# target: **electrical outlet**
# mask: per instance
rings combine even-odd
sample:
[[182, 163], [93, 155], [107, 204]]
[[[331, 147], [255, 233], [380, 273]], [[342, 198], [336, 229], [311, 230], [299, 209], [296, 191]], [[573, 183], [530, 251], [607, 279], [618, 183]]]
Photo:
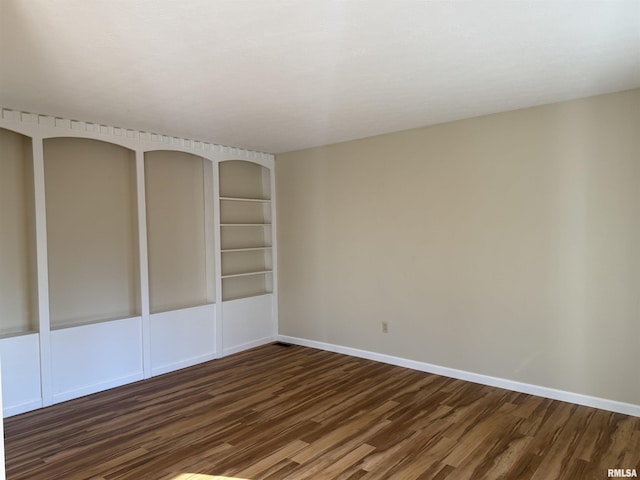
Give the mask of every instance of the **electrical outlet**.
[[383, 323], [382, 321], [382, 332], [384, 333], [388, 333], [388, 322], [384, 321]]

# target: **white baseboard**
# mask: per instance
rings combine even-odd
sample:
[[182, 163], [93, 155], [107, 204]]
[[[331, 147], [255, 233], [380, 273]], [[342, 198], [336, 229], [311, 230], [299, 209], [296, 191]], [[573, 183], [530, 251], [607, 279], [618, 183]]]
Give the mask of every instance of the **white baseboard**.
[[195, 357], [181, 361], [152, 368], [152, 376], [156, 376], [178, 370], [212, 360], [218, 358], [214, 352], [210, 354]]
[[61, 392], [53, 395], [53, 404], [58, 403], [77, 398], [117, 387], [143, 379], [143, 375], [141, 371], [140, 373], [130, 375], [103, 382], [90, 385], [80, 388]]
[[4, 418], [10, 417], [16, 415], [23, 413], [40, 408], [43, 406], [42, 400], [39, 398], [32, 401], [16, 405], [9, 406], [5, 406], [2, 413]]
[[631, 404], [603, 398], [591, 396], [495, 377], [441, 366], [359, 349], [300, 338], [283, 335], [278, 335], [277, 340], [284, 342], [348, 355], [394, 365], [425, 372], [505, 389], [513, 391], [605, 410], [635, 416], [640, 417], [640, 405]]
[[257, 340], [226, 348], [223, 349], [223, 356], [225, 356], [240, 352], [256, 347], [269, 343], [273, 342], [277, 339], [276, 336], [269, 336]]

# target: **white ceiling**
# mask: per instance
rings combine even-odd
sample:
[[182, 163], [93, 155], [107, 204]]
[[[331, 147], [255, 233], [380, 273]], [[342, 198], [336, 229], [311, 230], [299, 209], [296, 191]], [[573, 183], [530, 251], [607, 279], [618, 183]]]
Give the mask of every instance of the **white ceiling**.
[[640, 86], [640, 1], [541, 1], [491, 0], [459, 1], [363, 0], [0, 0], [0, 105], [4, 107], [277, 153], [502, 111], [633, 88]]

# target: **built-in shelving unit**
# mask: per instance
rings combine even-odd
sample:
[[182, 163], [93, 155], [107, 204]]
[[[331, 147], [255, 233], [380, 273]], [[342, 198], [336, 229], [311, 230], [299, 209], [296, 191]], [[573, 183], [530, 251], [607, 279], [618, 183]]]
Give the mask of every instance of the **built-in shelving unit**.
[[276, 257], [273, 200], [273, 166], [260, 162], [235, 159], [219, 162], [219, 214], [220, 274], [222, 330], [222, 347], [224, 353], [230, 353], [262, 343], [276, 330], [277, 304], [273, 294], [277, 289], [274, 269], [277, 264]]
[[273, 155], [149, 133], [0, 109], [0, 348], [5, 417], [181, 368], [274, 340], [276, 333], [277, 309], [275, 223], [273, 207]]
[[270, 171], [264, 166], [254, 163], [237, 160], [220, 162], [220, 204], [221, 250], [222, 300], [228, 300], [249, 297], [273, 292], [272, 281], [273, 264], [272, 255], [272, 213]]

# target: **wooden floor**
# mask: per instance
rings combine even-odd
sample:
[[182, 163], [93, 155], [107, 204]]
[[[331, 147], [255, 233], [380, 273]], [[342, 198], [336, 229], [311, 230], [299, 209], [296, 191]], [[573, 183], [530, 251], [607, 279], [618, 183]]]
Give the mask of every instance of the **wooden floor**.
[[201, 365], [7, 419], [5, 425], [8, 480], [104, 479], [167, 480], [204, 479], [224, 476], [251, 479], [536, 479], [606, 479], [608, 468], [640, 468], [640, 418], [555, 401], [308, 348], [269, 345]]

